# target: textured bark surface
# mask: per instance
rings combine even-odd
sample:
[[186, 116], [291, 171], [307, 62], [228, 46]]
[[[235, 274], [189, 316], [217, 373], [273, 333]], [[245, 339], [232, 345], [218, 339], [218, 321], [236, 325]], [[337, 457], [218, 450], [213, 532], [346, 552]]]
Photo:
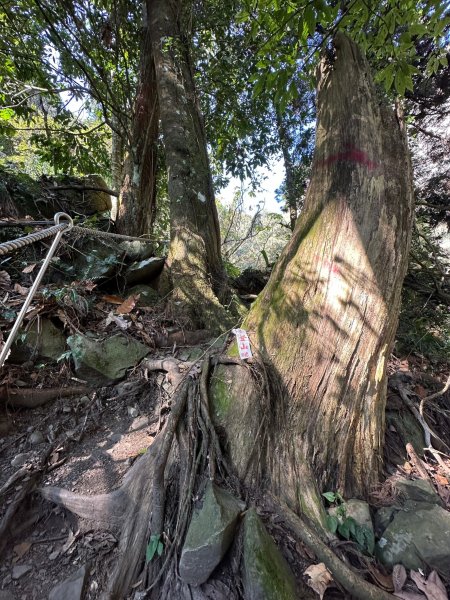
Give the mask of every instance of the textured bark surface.
[[220, 233], [204, 130], [196, 95], [192, 69], [190, 64], [187, 37], [183, 30], [182, 2], [178, 0], [148, 0], [148, 7], [161, 117], [161, 122], [168, 176], [168, 188], [170, 204], [171, 238], [168, 261], [174, 292], [174, 300], [179, 303], [179, 308], [185, 305], [192, 321], [199, 327], [211, 327], [211, 321], [220, 319], [222, 314], [220, 302], [223, 296], [225, 278], [220, 249]]
[[321, 490], [341, 490], [347, 496], [365, 496], [378, 479], [381, 465], [386, 387], [386, 366], [396, 330], [402, 284], [406, 269], [413, 214], [413, 200], [410, 164], [404, 130], [391, 109], [380, 106], [365, 59], [354, 43], [340, 33], [335, 40], [335, 61], [322, 61], [318, 84], [318, 122], [314, 164], [304, 212], [267, 285], [255, 303], [244, 325], [274, 376], [273, 410], [274, 416], [273, 438], [269, 444], [267, 472], [273, 490], [299, 509], [302, 483], [301, 465], [310, 465]]
[[142, 43], [140, 55], [139, 80], [135, 103], [132, 137], [125, 164], [117, 223], [117, 228], [120, 233], [137, 236], [151, 232], [156, 212], [157, 141], [158, 143], [159, 109], [153, 55], [148, 22], [146, 21], [142, 36]]

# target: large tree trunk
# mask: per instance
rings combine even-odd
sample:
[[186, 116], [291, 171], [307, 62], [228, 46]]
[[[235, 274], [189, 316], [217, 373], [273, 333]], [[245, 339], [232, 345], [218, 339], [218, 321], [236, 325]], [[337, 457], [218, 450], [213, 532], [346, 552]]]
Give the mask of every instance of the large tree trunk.
[[117, 223], [117, 228], [120, 233], [138, 236], [151, 233], [156, 211], [157, 144], [158, 140], [159, 118], [159, 109], [151, 42], [147, 15], [144, 20], [145, 24], [143, 33], [140, 57], [139, 80], [135, 103], [132, 137], [129, 146], [124, 169], [124, 176], [121, 189]]
[[[381, 106], [370, 77], [367, 62], [353, 42], [341, 34], [335, 37], [335, 61], [323, 60], [319, 71], [317, 136], [312, 176], [303, 213], [265, 288], [255, 303], [244, 325], [261, 354], [274, 381], [272, 415], [268, 424], [271, 437], [266, 467], [271, 487], [299, 511], [301, 504], [301, 470], [309, 464], [321, 490], [340, 490], [347, 496], [365, 496], [378, 480], [381, 466], [386, 388], [386, 366], [396, 331], [402, 284], [406, 269], [413, 215], [413, 201], [411, 169], [403, 126], [389, 108]], [[230, 443], [242, 471], [245, 461], [237, 439], [243, 427], [242, 416], [257, 409], [247, 406], [246, 395], [234, 394], [235, 417], [228, 420]], [[225, 373], [221, 379], [242, 387], [242, 374]], [[248, 419], [248, 438], [255, 434], [258, 420]]]
[[168, 189], [170, 205], [171, 239], [168, 261], [171, 280], [174, 289], [173, 296], [179, 310], [185, 309], [191, 321], [198, 327], [215, 328], [223, 315], [221, 304], [225, 291], [225, 275], [221, 257], [219, 225], [204, 129], [196, 95], [189, 54], [189, 45], [184, 27], [183, 2], [179, 0], [148, 0], [148, 8], [161, 116], [161, 122], [168, 177]]

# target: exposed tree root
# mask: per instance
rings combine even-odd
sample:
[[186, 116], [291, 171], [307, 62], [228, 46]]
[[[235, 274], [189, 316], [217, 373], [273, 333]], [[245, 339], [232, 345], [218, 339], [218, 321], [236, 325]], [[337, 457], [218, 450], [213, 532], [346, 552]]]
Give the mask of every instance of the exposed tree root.
[[[220, 441], [210, 417], [208, 392], [211, 358], [209, 354], [202, 363], [200, 372], [190, 363], [183, 365], [174, 359], [147, 361], [143, 364], [148, 370], [165, 370], [176, 387], [171, 404], [171, 412], [161, 432], [144, 455], [137, 460], [125, 477], [120, 488], [110, 493], [87, 498], [58, 488], [45, 487], [40, 490], [44, 497], [63, 506], [80, 516], [96, 522], [99, 528], [117, 530], [119, 539], [114, 568], [108, 577], [108, 584], [102, 598], [112, 600], [125, 598], [131, 587], [144, 593], [146, 598], [185, 598], [180, 590], [183, 585], [177, 575], [178, 560], [192, 512], [194, 496], [200, 496], [208, 478], [222, 483], [233, 489], [235, 495], [242, 497], [241, 485], [235, 477], [222, 452]], [[362, 580], [327, 547], [317, 534], [274, 496], [270, 496], [271, 506], [303, 542], [307, 544], [327, 566], [335, 579], [356, 597], [366, 600], [392, 600], [392, 596]], [[165, 548], [162, 557], [154, 556], [149, 564], [143, 564], [147, 545], [151, 539], [160, 540]], [[264, 372], [260, 392], [264, 396], [269, 393], [268, 375]], [[214, 356], [214, 361], [234, 364], [239, 359], [218, 359]]]
[[[50, 446], [41, 457], [37, 468], [33, 470], [26, 470], [29, 475], [28, 479], [23, 480], [20, 488], [9, 505], [0, 523], [0, 554], [3, 550], [8, 540], [8, 534], [11, 522], [24, 499], [33, 491], [39, 476], [44, 469], [48, 459], [53, 450], [53, 446]], [[12, 483], [26, 474], [21, 469], [11, 476], [2, 488], [1, 493], [5, 492], [11, 487]]]
[[17, 407], [34, 408], [43, 405], [48, 402], [57, 398], [74, 396], [88, 394], [92, 389], [82, 386], [63, 388], [34, 389], [32, 388], [11, 388], [7, 386], [0, 386], [0, 400], [6, 401], [10, 405]]
[[317, 558], [325, 564], [335, 580], [341, 584], [352, 596], [361, 600], [395, 600], [394, 596], [378, 587], [374, 586], [361, 578], [351, 570], [351, 568], [340, 560], [338, 556], [320, 539], [311, 527], [310, 527], [292, 511], [270, 493], [267, 497], [272, 510], [281, 517], [298, 538], [308, 546], [316, 554]]

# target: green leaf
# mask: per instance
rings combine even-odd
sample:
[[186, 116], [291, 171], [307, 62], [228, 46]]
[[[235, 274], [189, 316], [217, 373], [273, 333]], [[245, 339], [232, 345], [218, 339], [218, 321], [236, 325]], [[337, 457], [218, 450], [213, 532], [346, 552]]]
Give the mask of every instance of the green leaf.
[[0, 120], [2, 120], [6, 121], [11, 119], [14, 115], [14, 110], [13, 110], [10, 108], [2, 108], [4, 109], [0, 109]]
[[161, 556], [163, 549], [163, 545], [160, 541], [160, 535], [152, 535], [146, 549], [146, 563], [150, 562], [154, 557], [156, 553]]
[[397, 92], [400, 96], [404, 96], [406, 88], [405, 76], [401, 71], [397, 71], [396, 75], [395, 76], [395, 88]]
[[338, 529], [338, 533], [348, 540], [350, 536], [354, 536], [356, 533], [357, 524], [355, 520], [351, 517], [347, 517], [343, 522], [339, 524]]
[[321, 494], [324, 497], [331, 503], [335, 502], [336, 498], [336, 494], [333, 492], [326, 492]]
[[311, 5], [310, 5], [305, 8], [304, 15], [305, 20], [307, 24], [308, 30], [310, 35], [313, 35], [315, 31], [316, 27], [316, 16], [314, 11]]
[[336, 533], [337, 529], [339, 525], [339, 521], [337, 517], [333, 515], [327, 515], [326, 520], [326, 525], [329, 531], [331, 531], [333, 534]]

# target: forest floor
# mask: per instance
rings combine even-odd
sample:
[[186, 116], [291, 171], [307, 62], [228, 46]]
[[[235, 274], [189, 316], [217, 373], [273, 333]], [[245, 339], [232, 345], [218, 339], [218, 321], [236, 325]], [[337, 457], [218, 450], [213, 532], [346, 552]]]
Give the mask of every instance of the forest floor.
[[[163, 426], [170, 409], [171, 384], [165, 374], [149, 372], [142, 366], [131, 369], [124, 380], [109, 386], [86, 390], [65, 398], [63, 393], [35, 408], [18, 408], [5, 403], [8, 393], [29, 389], [58, 390], [84, 385], [74, 374], [69, 359], [56, 364], [28, 361], [21, 365], [6, 364], [0, 373], [0, 399], [3, 392], [0, 422], [0, 528], [7, 523], [0, 537], [1, 552], [0, 573], [0, 600], [40, 600], [48, 597], [51, 591], [83, 565], [90, 564], [89, 586], [85, 598], [96, 599], [103, 586], [107, 563], [113, 559], [117, 540], [112, 532], [99, 532], [94, 525], [43, 499], [34, 489], [39, 486], [56, 486], [87, 495], [102, 494], [117, 488], [128, 469], [147, 449]], [[89, 328], [112, 334], [122, 321], [129, 323], [127, 334], [141, 341], [152, 332], [153, 339], [167, 339], [168, 323], [158, 309], [141, 309], [130, 302], [128, 313], [119, 314], [105, 326], [105, 315], [111, 314], [111, 298], [100, 293], [92, 304], [94, 311], [76, 316], [76, 308], [59, 305], [38, 295], [34, 307], [34, 316], [41, 314], [57, 319], [68, 328], [76, 321], [77, 329]], [[445, 505], [450, 509], [450, 460], [444, 456], [442, 465], [425, 455], [422, 460], [406, 455], [404, 442], [395, 427], [387, 422], [385, 476], [390, 478], [399, 476], [429, 478]], [[407, 377], [418, 400], [441, 388], [447, 377], [448, 364], [430, 363], [426, 358], [411, 355], [401, 358], [392, 356], [389, 366], [390, 378]], [[183, 361], [195, 359], [210, 348], [211, 340], [202, 345], [188, 346], [182, 343], [172, 343], [162, 348], [153, 348], [150, 358], [176, 358]], [[448, 394], [435, 402], [428, 415], [437, 434], [450, 445], [450, 398]], [[297, 544], [294, 571], [302, 573], [314, 560], [312, 553], [301, 544]], [[388, 395], [387, 411], [409, 411], [392, 385]], [[374, 493], [373, 503], [378, 506], [390, 496], [389, 478], [386, 484]], [[330, 587], [324, 598], [346, 598], [342, 590]], [[17, 289], [8, 296], [11, 307], [17, 306], [22, 292]], [[79, 296], [95, 294], [93, 288], [78, 289]], [[116, 308], [120, 303], [117, 297], [113, 304]], [[23, 473], [14, 481], [14, 473]]]

